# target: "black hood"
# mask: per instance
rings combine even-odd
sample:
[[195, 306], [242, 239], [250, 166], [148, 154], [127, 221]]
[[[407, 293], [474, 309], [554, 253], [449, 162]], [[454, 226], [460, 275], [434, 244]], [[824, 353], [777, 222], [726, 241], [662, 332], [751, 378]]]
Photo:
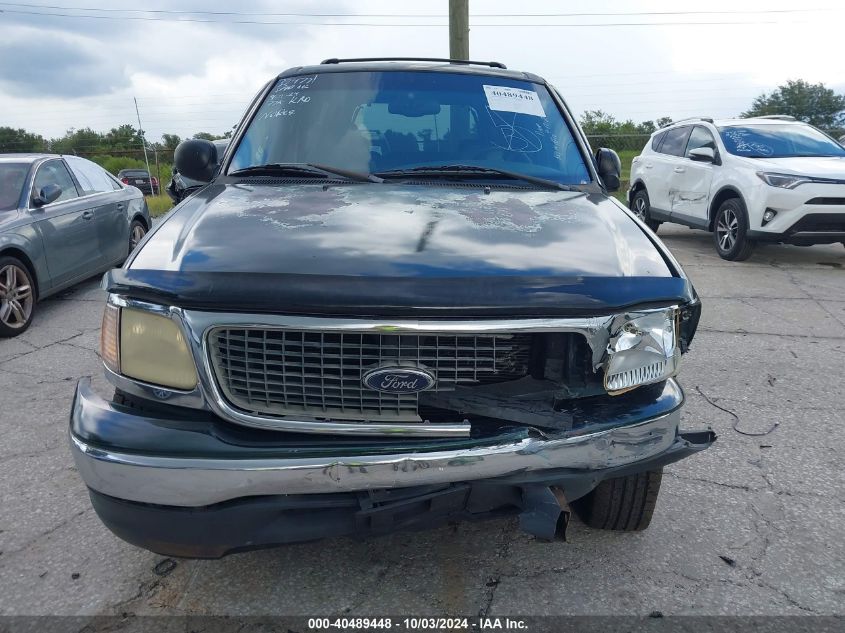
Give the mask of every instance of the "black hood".
[[301, 312], [365, 312], [441, 310], [552, 312], [603, 308], [610, 302], [623, 304], [690, 299], [691, 291], [660, 249], [626, 212], [602, 194], [544, 191], [451, 186], [354, 184], [338, 185], [210, 185], [171, 214], [138, 251], [127, 269], [112, 275], [111, 285], [147, 293], [166, 294], [182, 303], [215, 307], [226, 293], [240, 297], [241, 308]]

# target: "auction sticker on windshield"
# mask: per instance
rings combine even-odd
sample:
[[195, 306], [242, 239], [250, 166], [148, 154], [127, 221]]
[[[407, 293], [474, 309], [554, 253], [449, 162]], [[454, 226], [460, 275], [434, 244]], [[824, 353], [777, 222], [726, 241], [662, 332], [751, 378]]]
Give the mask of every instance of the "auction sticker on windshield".
[[491, 110], [528, 114], [542, 117], [546, 116], [536, 91], [501, 86], [483, 85], [488, 105]]

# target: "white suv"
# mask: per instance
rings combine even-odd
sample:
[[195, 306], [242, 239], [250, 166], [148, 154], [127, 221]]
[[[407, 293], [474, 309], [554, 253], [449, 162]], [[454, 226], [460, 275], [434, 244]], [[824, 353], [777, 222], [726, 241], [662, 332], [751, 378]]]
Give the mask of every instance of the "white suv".
[[802, 245], [845, 242], [845, 148], [818, 129], [785, 116], [755, 118], [720, 120], [697, 118], [676, 122], [655, 132], [640, 155], [633, 159], [628, 197], [629, 207], [654, 231], [663, 222], [673, 222], [714, 232], [715, 249], [723, 259], [743, 260], [749, 257], [757, 240]]

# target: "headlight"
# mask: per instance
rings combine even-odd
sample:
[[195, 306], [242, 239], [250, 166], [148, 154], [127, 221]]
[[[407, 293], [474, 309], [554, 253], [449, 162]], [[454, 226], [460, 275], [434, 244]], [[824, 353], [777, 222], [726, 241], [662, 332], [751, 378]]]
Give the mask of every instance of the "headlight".
[[793, 189], [802, 184], [812, 182], [812, 178], [796, 175], [761, 172], [757, 172], [757, 176], [767, 184], [774, 187], [789, 189]]
[[675, 309], [639, 315], [633, 313], [611, 336], [608, 346], [605, 367], [605, 387], [609, 394], [616, 395], [642, 385], [660, 382], [678, 372], [680, 360], [680, 351], [678, 344]]
[[130, 308], [119, 308], [109, 304], [104, 315], [101, 339], [101, 354], [104, 362], [109, 369], [125, 376], [153, 384], [176, 389], [191, 390], [197, 385], [197, 376], [193, 358], [179, 326], [168, 317]]

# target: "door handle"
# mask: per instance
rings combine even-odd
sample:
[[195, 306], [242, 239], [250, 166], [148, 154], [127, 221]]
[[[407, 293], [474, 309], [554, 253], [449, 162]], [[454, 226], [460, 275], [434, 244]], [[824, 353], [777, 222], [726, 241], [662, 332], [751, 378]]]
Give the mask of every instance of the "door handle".
[[685, 172], [685, 168], [681, 167], [675, 167], [673, 171], [676, 173], [683, 173]]
[[94, 212], [89, 210], [84, 212], [83, 211], [82, 218], [86, 220], [92, 220], [94, 216]]
[[651, 169], [653, 166], [653, 164], [649, 163], [648, 162], [645, 166], [646, 169]]
[[124, 206], [124, 203], [120, 202], [122, 203], [117, 203], [117, 205], [116, 205], [118, 210], [123, 210]]

